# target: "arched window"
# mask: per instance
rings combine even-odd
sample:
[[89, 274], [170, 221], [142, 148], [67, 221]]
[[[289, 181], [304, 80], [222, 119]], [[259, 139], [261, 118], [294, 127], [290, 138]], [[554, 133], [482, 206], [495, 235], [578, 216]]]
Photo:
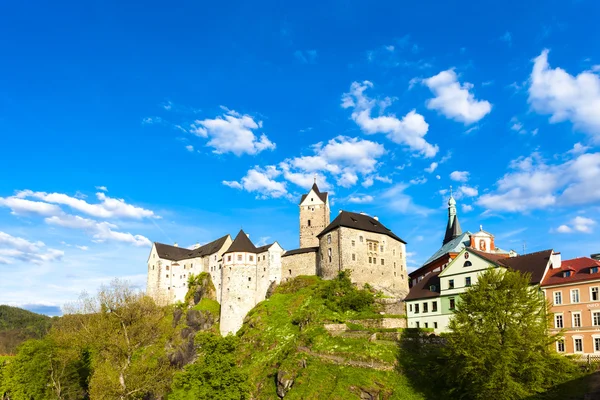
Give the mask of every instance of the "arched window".
[[473, 264], [469, 261], [465, 261], [464, 265], [462, 266], [467, 267], [473, 266], [471, 265]]
[[310, 228], [311, 224], [311, 220], [308, 220], [308, 225]]

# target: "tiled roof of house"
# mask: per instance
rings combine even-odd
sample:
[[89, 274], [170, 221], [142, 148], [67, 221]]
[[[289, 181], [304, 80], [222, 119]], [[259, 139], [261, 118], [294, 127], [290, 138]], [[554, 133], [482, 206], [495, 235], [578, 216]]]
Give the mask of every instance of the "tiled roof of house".
[[204, 245], [196, 249], [191, 249], [169, 245], [157, 242], [154, 243], [159, 257], [163, 259], [166, 259], [174, 261], [204, 256], [212, 254], [218, 251], [223, 245], [229, 236], [228, 234], [222, 237]]
[[317, 252], [319, 249], [318, 245], [317, 247], [311, 247], [296, 249], [290, 250], [285, 252], [285, 254], [281, 257], [284, 257], [299, 254], [309, 253], [313, 252]]
[[[409, 293], [404, 300], [406, 301], [436, 297], [440, 297], [440, 280], [439, 276], [440, 272], [434, 272], [436, 273], [431, 273], [425, 276], [422, 280], [418, 282], [411, 288]], [[436, 289], [433, 291], [430, 289]]]
[[[320, 192], [318, 188], [316, 183], [314, 183], [311, 189], [315, 192], [320, 199], [325, 203], [327, 202], [328, 193], [326, 192]], [[301, 198], [300, 204], [303, 202], [308, 195], [309, 194], [303, 194]]]
[[[543, 286], [549, 286], [556, 285], [600, 279], [600, 261], [586, 257], [574, 258], [576, 259], [565, 260], [561, 262], [561, 268], [557, 268], [549, 270], [541, 285]], [[568, 278], [563, 276], [565, 271], [571, 271], [571, 275]], [[591, 268], [598, 267], [598, 272], [592, 273]]]
[[523, 273], [527, 273], [531, 275], [530, 282], [532, 284], [541, 284], [545, 271], [553, 251], [551, 249], [518, 256], [505, 258], [498, 260], [499, 263], [511, 269]]
[[250, 240], [246, 233], [242, 230], [240, 230], [233, 242], [229, 248], [224, 254], [228, 253], [237, 252], [257, 253], [257, 248]]
[[406, 242], [391, 231], [377, 220], [367, 215], [345, 211], [341, 211], [339, 215], [320, 233], [316, 236], [319, 238], [328, 233], [340, 227], [345, 227], [370, 232], [384, 234], [394, 239], [406, 244]]

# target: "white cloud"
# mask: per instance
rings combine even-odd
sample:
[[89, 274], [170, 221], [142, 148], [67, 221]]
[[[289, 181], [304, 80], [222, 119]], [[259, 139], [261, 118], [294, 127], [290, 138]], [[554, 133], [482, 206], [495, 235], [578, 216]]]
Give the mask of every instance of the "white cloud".
[[[424, 138], [428, 131], [429, 126], [422, 115], [413, 110], [408, 113], [403, 117], [399, 118], [394, 114], [389, 113], [384, 115], [385, 109], [390, 106], [394, 99], [387, 97], [379, 101], [367, 97], [364, 93], [368, 88], [372, 88], [373, 84], [367, 80], [360, 83], [354, 81], [351, 85], [350, 92], [343, 94], [342, 99], [342, 108], [352, 108], [351, 118], [354, 120], [364, 133], [368, 134], [385, 133], [390, 140], [396, 143], [408, 146], [412, 151], [417, 152], [426, 157], [432, 157], [436, 155], [438, 151], [438, 146], [428, 143]], [[370, 116], [377, 106], [379, 109], [379, 115], [375, 117]]]
[[349, 203], [354, 203], [358, 204], [371, 203], [374, 199], [372, 196], [368, 195], [365, 195], [361, 196], [350, 196], [348, 200]]
[[11, 264], [17, 261], [31, 262], [37, 264], [61, 260], [64, 255], [64, 251], [48, 248], [42, 241], [32, 242], [22, 238], [13, 236], [7, 233], [0, 231], [0, 264]]
[[265, 134], [260, 135], [260, 139], [255, 135], [254, 131], [262, 127], [262, 121], [256, 122], [253, 117], [246, 115], [242, 115], [234, 111], [223, 107], [226, 113], [213, 119], [196, 120], [192, 126], [191, 132], [202, 138], [208, 138], [207, 146], [212, 147], [217, 154], [232, 153], [238, 156], [245, 154], [253, 155], [261, 152], [265, 150], [274, 150], [276, 145], [268, 139]]
[[106, 192], [108, 192], [108, 190], [106, 186], [96, 186], [95, 188], [98, 190]]
[[[30, 190], [24, 190], [19, 192], [13, 197], [6, 199], [18, 199], [35, 198], [48, 203], [64, 205], [85, 214], [100, 218], [130, 218], [134, 219], [151, 218], [161, 218], [152, 211], [126, 203], [123, 199], [112, 198], [107, 196], [102, 191], [95, 194], [100, 203], [91, 204], [82, 199], [79, 199], [65, 194], [59, 193], [34, 192]], [[55, 208], [47, 208], [48, 215], [57, 214], [59, 210]], [[54, 210], [54, 213], [50, 213], [49, 210]]]
[[582, 72], [575, 76], [571, 75], [561, 68], [550, 68], [548, 61], [548, 52], [547, 48], [535, 59], [533, 69], [530, 77], [529, 102], [534, 110], [542, 114], [551, 114], [550, 123], [556, 123], [569, 120], [574, 124], [575, 128], [590, 134], [596, 141], [600, 142], [600, 95], [600, 77], [589, 70]]
[[29, 200], [12, 196], [13, 197], [0, 198], [0, 206], [10, 208], [13, 215], [19, 215], [36, 214], [44, 216], [54, 215], [60, 213], [61, 211], [60, 207], [56, 205], [43, 202]]
[[578, 155], [584, 153], [592, 147], [588, 146], [585, 146], [578, 142], [573, 147], [573, 149], [569, 150], [567, 153], [575, 155]]
[[436, 162], [432, 162], [429, 167], [425, 168], [425, 171], [431, 173], [433, 173], [437, 168], [439, 164]]
[[142, 247], [151, 245], [150, 240], [141, 235], [134, 235], [130, 233], [115, 231], [118, 226], [107, 222], [100, 222], [78, 216], [67, 214], [49, 217], [44, 220], [48, 224], [73, 229], [80, 229], [92, 234], [93, 241], [100, 243], [108, 241], [115, 241], [127, 243]]
[[462, 195], [460, 196], [462, 197], [474, 197], [478, 195], [478, 189], [464, 185], [463, 185], [459, 187], [457, 192]]
[[257, 193], [259, 198], [277, 198], [287, 196], [287, 191], [285, 182], [280, 182], [273, 179], [282, 174], [276, 168], [275, 166], [268, 166], [265, 168], [255, 167], [247, 172], [246, 176], [241, 179], [241, 182], [231, 181], [223, 181], [224, 185], [237, 189], [255, 193]]
[[88, 246], [84, 246], [76, 245], [75, 247], [83, 251], [85, 251], [89, 250], [89, 247]]
[[192, 145], [188, 145], [185, 147], [188, 152], [194, 152], [194, 147]]
[[417, 185], [426, 183], [427, 182], [427, 178], [423, 177], [418, 177], [420, 178], [415, 178], [410, 180], [409, 183], [413, 185]]
[[596, 221], [590, 218], [580, 216], [576, 216], [576, 217], [572, 219], [568, 225], [564, 224], [558, 227], [556, 231], [560, 233], [570, 233], [575, 232], [588, 233], [592, 233], [592, 226], [596, 225]]
[[470, 91], [474, 86], [467, 82], [460, 84], [457, 76], [453, 69], [449, 69], [422, 81], [434, 94], [436, 97], [427, 101], [426, 104], [429, 109], [435, 110], [441, 113], [448, 118], [461, 122], [467, 125], [477, 122], [491, 112], [492, 105], [488, 101], [482, 100], [476, 100], [474, 96]]
[[493, 193], [485, 194], [478, 199], [479, 204], [492, 210], [504, 210], [518, 212], [546, 208], [552, 206], [563, 206], [589, 204], [600, 201], [600, 153], [584, 153], [562, 163], [554, 164], [547, 164], [538, 153], [533, 153], [529, 156], [518, 158], [510, 163], [511, 172], [506, 173], [496, 184], [498, 189]]
[[463, 204], [462, 207], [462, 211], [466, 213], [467, 212], [469, 212], [473, 210], [473, 206], [465, 204]]
[[398, 183], [381, 193], [380, 197], [382, 204], [385, 204], [387, 208], [394, 212], [405, 214], [415, 214], [425, 216], [427, 216], [432, 210], [422, 206], [415, 204], [411, 196], [403, 192], [410, 186], [403, 183]]
[[461, 182], [465, 182], [468, 181], [470, 173], [467, 171], [454, 171], [450, 174], [450, 178], [455, 181]]

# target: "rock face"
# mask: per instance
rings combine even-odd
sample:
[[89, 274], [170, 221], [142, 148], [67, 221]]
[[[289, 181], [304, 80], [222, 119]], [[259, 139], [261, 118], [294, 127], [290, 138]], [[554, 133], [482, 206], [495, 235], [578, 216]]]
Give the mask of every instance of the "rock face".
[[268, 288], [265, 297], [266, 299], [270, 298], [273, 294], [277, 286], [277, 283], [272, 281]]
[[284, 398], [284, 397], [291, 388], [295, 380], [286, 372], [282, 370], [279, 370], [276, 376], [277, 394], [280, 398]]
[[186, 302], [189, 306], [193, 306], [199, 303], [204, 298], [212, 300], [218, 301], [215, 288], [209, 273], [200, 273], [190, 284], [190, 286], [186, 295]]
[[214, 318], [212, 314], [208, 311], [188, 310], [186, 320], [188, 327], [194, 329], [195, 331], [202, 330], [209, 330], [214, 324]]
[[379, 400], [380, 396], [379, 395], [379, 391], [374, 389], [370, 389], [360, 388], [360, 399], [363, 400]]

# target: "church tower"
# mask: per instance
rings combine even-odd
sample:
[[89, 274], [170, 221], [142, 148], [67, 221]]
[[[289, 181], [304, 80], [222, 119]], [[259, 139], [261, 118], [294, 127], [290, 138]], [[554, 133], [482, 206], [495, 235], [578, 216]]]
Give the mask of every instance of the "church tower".
[[316, 183], [316, 179], [310, 191], [306, 194], [302, 196], [299, 206], [300, 210], [300, 248], [315, 247], [319, 246], [319, 242], [317, 235], [329, 225], [330, 221], [330, 211], [327, 192], [320, 192]]
[[443, 244], [444, 245], [455, 238], [462, 234], [462, 230], [458, 219], [456, 207], [456, 202], [452, 194], [452, 188], [450, 192], [450, 197], [448, 203], [448, 222], [444, 239]]

